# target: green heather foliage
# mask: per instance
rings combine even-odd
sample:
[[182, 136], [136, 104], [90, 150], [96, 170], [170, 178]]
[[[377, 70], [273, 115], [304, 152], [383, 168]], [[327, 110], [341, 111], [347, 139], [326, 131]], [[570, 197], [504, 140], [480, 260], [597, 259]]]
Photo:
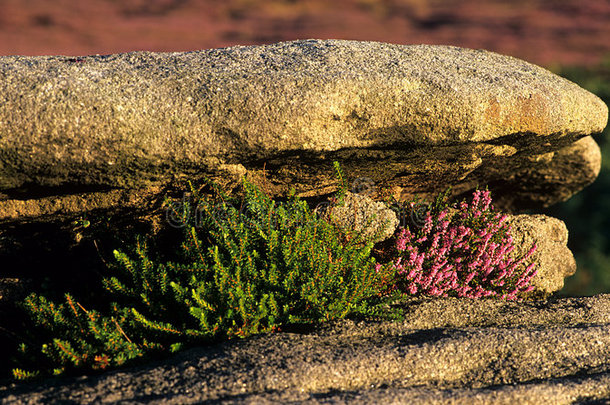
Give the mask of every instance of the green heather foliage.
[[[163, 263], [150, 258], [146, 243], [139, 241], [133, 254], [115, 250], [115, 274], [102, 281], [112, 301], [104, 313], [86, 308], [67, 293], [61, 305], [34, 293], [26, 299], [25, 306], [37, 324], [47, 331], [50, 338], [38, 348], [29, 347], [31, 355], [46, 357], [49, 367], [56, 375], [70, 369], [100, 369], [120, 365], [149, 353], [175, 351], [187, 344], [249, 335], [270, 331], [289, 323], [326, 321], [367, 309], [367, 299], [379, 294], [386, 278], [384, 271], [371, 256], [372, 243], [340, 229], [312, 212], [306, 202], [293, 196], [285, 203], [275, 202], [250, 183], [244, 180], [245, 198], [242, 202], [230, 200], [219, 191], [211, 198], [202, 198], [194, 190], [194, 203], [180, 206], [170, 205], [172, 218], [178, 218], [185, 229], [181, 261]], [[20, 379], [34, 376], [36, 371], [14, 369], [14, 377]]]

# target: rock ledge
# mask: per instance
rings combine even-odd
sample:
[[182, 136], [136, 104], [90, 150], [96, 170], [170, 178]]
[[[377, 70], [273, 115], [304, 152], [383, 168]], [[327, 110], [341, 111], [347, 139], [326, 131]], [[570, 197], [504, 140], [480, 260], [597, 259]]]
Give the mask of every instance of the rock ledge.
[[0, 387], [0, 399], [5, 403], [35, 403], [53, 401], [83, 403], [125, 401], [132, 403], [193, 403], [204, 401], [223, 403], [299, 402], [316, 403], [470, 403], [573, 403], [574, 399], [594, 401], [610, 397], [610, 294], [592, 297], [559, 299], [543, 302], [518, 303], [493, 300], [446, 299], [415, 300], [401, 304], [406, 309], [404, 322], [369, 322], [341, 321], [307, 331], [288, 331], [189, 350], [167, 360], [144, 366], [85, 378], [60, 380], [14, 388]]

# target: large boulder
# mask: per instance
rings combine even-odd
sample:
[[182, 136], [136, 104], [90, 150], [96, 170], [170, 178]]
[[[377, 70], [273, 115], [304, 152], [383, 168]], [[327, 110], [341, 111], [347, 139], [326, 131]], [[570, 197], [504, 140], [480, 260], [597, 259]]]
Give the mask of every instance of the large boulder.
[[[332, 162], [338, 161], [351, 179], [364, 179], [377, 190], [388, 190], [400, 200], [417, 196], [425, 199], [452, 185], [454, 194], [469, 194], [473, 188], [489, 185], [497, 206], [510, 210], [544, 206], [565, 199], [595, 179], [600, 167], [599, 148], [589, 134], [600, 132], [607, 122], [607, 107], [595, 96], [572, 83], [527, 62], [485, 51], [443, 46], [409, 46], [368, 42], [307, 40], [260, 46], [239, 47], [182, 53], [136, 53], [75, 58], [56, 56], [35, 57], [13, 56], [0, 57], [0, 259], [4, 265], [0, 277], [20, 278], [72, 267], [72, 250], [92, 261], [116, 242], [99, 235], [100, 229], [122, 242], [134, 227], [144, 231], [168, 226], [162, 206], [164, 195], [180, 198], [185, 181], [209, 177], [230, 188], [246, 175], [273, 196], [285, 196], [293, 186], [299, 196], [321, 199], [338, 188]], [[92, 225], [85, 229], [78, 225], [83, 220]]]
[[610, 396], [610, 295], [552, 300], [547, 302], [520, 303], [495, 300], [443, 299], [414, 300], [396, 304], [393, 309], [403, 308], [403, 322], [381, 321], [340, 321], [315, 328], [291, 330], [192, 349], [166, 360], [135, 368], [114, 371], [101, 375], [77, 378], [67, 378], [19, 387], [0, 386], [0, 402], [15, 404], [62, 402], [78, 404], [108, 402], [182, 404], [208, 402], [221, 403], [372, 403], [446, 404], [465, 403], [571, 404], [577, 399], [579, 403], [601, 403]]
[[[319, 201], [338, 188], [332, 162], [339, 161], [344, 171], [367, 187], [369, 196], [348, 193], [342, 205], [331, 207], [331, 216], [344, 226], [388, 238], [400, 220], [374, 198], [376, 189], [390, 190], [397, 198], [428, 197], [452, 185], [454, 195], [469, 194], [472, 189], [488, 185], [498, 206], [508, 210], [547, 206], [566, 199], [594, 180], [600, 169], [599, 148], [590, 135], [603, 131], [609, 109], [594, 95], [543, 69], [513, 58], [484, 51], [442, 46], [408, 46], [366, 42], [309, 40], [183, 53], [137, 53], [81, 57], [0, 57], [0, 325], [13, 323], [13, 305], [30, 287], [23, 279], [49, 277], [48, 282], [85, 288], [92, 272], [106, 269], [104, 258], [136, 233], [152, 233], [174, 242], [181, 231], [170, 227], [162, 203], [165, 195], [180, 199], [184, 180], [210, 177], [228, 187], [235, 184], [247, 175], [272, 196], [285, 196], [293, 186], [298, 195]], [[19, 387], [0, 386], [0, 403], [129, 401], [166, 403], [295, 401], [384, 403], [389, 402], [431, 403], [500, 401], [507, 403], [593, 401], [609, 396], [609, 356], [610, 296], [529, 303], [463, 299], [409, 300], [387, 310], [405, 309], [403, 322], [341, 321], [310, 330], [292, 330], [195, 349], [161, 363], [75, 380], [68, 379]], [[574, 270], [574, 260], [566, 245], [568, 232], [560, 221], [544, 216], [510, 216], [517, 256], [525, 253], [534, 242], [539, 247], [533, 257], [539, 267], [533, 282], [538, 297], [556, 291]], [[0, 343], [12, 339], [3, 326]]]
[[[267, 192], [284, 196], [292, 186], [302, 195], [323, 195], [335, 189], [337, 183], [332, 170], [332, 161], [339, 160], [348, 174], [385, 184], [401, 197], [441, 190], [452, 184], [460, 192], [480, 184], [502, 184], [493, 190], [498, 199], [512, 199], [516, 190], [525, 190], [523, 178], [541, 180], [531, 162], [545, 158], [589, 134], [600, 133], [607, 122], [607, 107], [594, 95], [548, 71], [518, 59], [489, 52], [445, 46], [384, 44], [371, 42], [306, 40], [259, 46], [238, 47], [181, 53], [134, 53], [74, 58], [59, 56], [32, 57], [0, 56], [0, 191], [6, 199], [23, 199], [165, 185], [176, 179], [211, 176], [229, 183], [246, 174], [255, 179], [269, 178]], [[560, 184], [550, 181], [529, 192], [537, 205], [547, 205], [567, 197], [595, 178], [595, 169], [584, 180]], [[578, 163], [587, 157], [573, 153], [570, 162]], [[0, 206], [0, 218], [8, 216]]]

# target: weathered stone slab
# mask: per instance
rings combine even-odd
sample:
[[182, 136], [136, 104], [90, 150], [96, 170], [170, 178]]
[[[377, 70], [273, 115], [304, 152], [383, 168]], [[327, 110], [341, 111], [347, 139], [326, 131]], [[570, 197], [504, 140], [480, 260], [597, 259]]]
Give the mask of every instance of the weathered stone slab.
[[[43, 188], [47, 194], [70, 194], [79, 189], [132, 188], [163, 184], [173, 179], [211, 174], [228, 181], [247, 173], [256, 178], [268, 174], [272, 194], [285, 194], [292, 185], [300, 193], [323, 194], [336, 186], [330, 169], [333, 160], [341, 160], [347, 172], [396, 187], [397, 192], [416, 193], [472, 183], [472, 172], [477, 183], [488, 183], [502, 179], [501, 169], [485, 174], [488, 168], [517, 161], [523, 171], [530, 162], [526, 158], [556, 151], [589, 134], [601, 132], [607, 122], [607, 107], [597, 97], [568, 81], [522, 60], [485, 51], [443, 46], [416, 45], [412, 46], [368, 42], [307, 40], [260, 46], [238, 47], [182, 53], [135, 53], [75, 58], [56, 56], [40, 57], [0, 56], [0, 191], [9, 199]], [[552, 196], [540, 202], [545, 206], [558, 199]], [[572, 194], [581, 184], [566, 189]]]
[[493, 300], [449, 299], [415, 300], [400, 304], [406, 309], [404, 322], [338, 322], [310, 330], [288, 331], [232, 341], [209, 347], [195, 348], [170, 359], [145, 366], [77, 379], [66, 379], [14, 388], [0, 386], [0, 401], [18, 404], [56, 402], [85, 403], [112, 402], [181, 404], [206, 402], [225, 403], [403, 403], [429, 404], [479, 403], [570, 404], [575, 401], [597, 403], [610, 396], [610, 295], [520, 303]]
[[[554, 203], [565, 201], [571, 197], [575, 192], [591, 184], [597, 177], [601, 168], [601, 151], [593, 137], [588, 136], [554, 152], [535, 154], [524, 154], [513, 159], [498, 159], [495, 163], [483, 164], [468, 177], [474, 182], [485, 184], [500, 197], [494, 200], [496, 206], [503, 209], [512, 210], [546, 207]], [[485, 179], [493, 179], [489, 183], [485, 183]], [[461, 187], [468, 187], [465, 183]]]

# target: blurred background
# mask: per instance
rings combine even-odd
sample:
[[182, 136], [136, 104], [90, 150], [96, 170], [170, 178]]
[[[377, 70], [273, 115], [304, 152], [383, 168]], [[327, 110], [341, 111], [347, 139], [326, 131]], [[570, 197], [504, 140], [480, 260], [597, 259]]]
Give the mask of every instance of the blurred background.
[[[236, 45], [260, 44], [305, 38], [370, 40], [404, 44], [447, 44], [472, 48], [482, 48], [518, 57], [543, 66], [578, 83], [610, 103], [610, 0], [509, 0], [503, 1], [457, 0], [103, 0], [0, 0], [0, 55], [22, 54], [27, 55], [59, 54], [70, 55], [105, 54], [138, 50], [163, 51], [184, 51]], [[568, 279], [563, 293], [567, 295], [585, 295], [610, 291], [610, 147], [608, 130], [597, 138], [604, 158], [601, 174], [595, 183], [568, 201], [544, 212], [565, 220], [570, 231], [570, 246], [575, 254], [579, 268], [575, 276]]]

